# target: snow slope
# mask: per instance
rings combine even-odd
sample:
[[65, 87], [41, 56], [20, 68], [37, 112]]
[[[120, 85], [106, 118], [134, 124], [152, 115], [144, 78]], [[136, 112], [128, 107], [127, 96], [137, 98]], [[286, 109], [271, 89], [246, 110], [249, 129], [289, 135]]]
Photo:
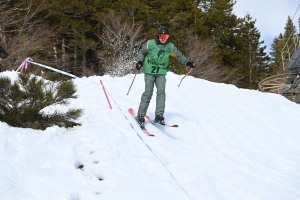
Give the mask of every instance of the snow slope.
[[[240, 89], [232, 85], [220, 84], [190, 77], [185, 78], [179, 88], [178, 84], [183, 76], [167, 73], [166, 123], [179, 125], [178, 128], [160, 127], [147, 123], [146, 127], [155, 137], [146, 136], [138, 127], [127, 111], [130, 106], [137, 111], [141, 95], [144, 89], [143, 74], [138, 74], [128, 96], [126, 94], [133, 79], [133, 74], [122, 77], [97, 76], [74, 79], [77, 86], [79, 98], [71, 101], [70, 107], [84, 109], [84, 114], [78, 121], [83, 125], [69, 129], [61, 128], [55, 126], [44, 131], [11, 127], [0, 121], [0, 200], [94, 200], [98, 199], [113, 200], [159, 200], [180, 200], [191, 199], [195, 200], [224, 199], [233, 200], [238, 199], [249, 200], [284, 199], [293, 200], [300, 199], [300, 106], [279, 95], [262, 93], [257, 91]], [[155, 103], [155, 92], [148, 110], [149, 116], [154, 117]], [[99, 80], [102, 80], [112, 106], [110, 109]], [[18, 73], [6, 71], [0, 74], [15, 79]], [[68, 108], [60, 107], [63, 111]]]

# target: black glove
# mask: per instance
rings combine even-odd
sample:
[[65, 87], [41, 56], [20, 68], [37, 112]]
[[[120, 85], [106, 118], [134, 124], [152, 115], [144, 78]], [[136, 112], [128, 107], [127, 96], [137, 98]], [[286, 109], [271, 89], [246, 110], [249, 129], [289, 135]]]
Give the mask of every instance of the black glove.
[[196, 67], [196, 63], [194, 62], [188, 61], [190, 62], [187, 62], [186, 66], [189, 66], [191, 68], [195, 68]]
[[139, 70], [140, 70], [143, 65], [143, 62], [142, 61], [138, 61], [136, 64], [136, 69]]

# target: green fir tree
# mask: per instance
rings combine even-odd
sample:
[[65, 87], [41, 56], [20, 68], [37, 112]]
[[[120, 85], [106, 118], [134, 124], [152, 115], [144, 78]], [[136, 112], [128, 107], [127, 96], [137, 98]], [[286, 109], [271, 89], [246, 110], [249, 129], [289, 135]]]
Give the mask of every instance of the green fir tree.
[[73, 121], [82, 115], [82, 109], [71, 109], [65, 113], [61, 112], [57, 109], [48, 114], [43, 111], [46, 107], [58, 105], [68, 105], [70, 99], [74, 99], [77, 98], [76, 94], [76, 88], [71, 80], [65, 81], [48, 81], [28, 73], [21, 73], [17, 80], [12, 83], [8, 77], [0, 76], [0, 120], [12, 126], [26, 128], [41, 129], [43, 130], [50, 126], [55, 125], [67, 127], [71, 127], [79, 124]]
[[289, 58], [295, 50], [295, 37], [297, 33], [296, 28], [293, 23], [289, 15], [287, 21], [287, 22], [284, 28], [284, 34], [280, 33], [278, 37], [275, 37], [272, 44], [271, 45], [271, 53], [270, 51], [271, 58], [271, 62], [270, 67], [271, 71], [273, 74], [282, 72], [284, 67], [285, 67], [288, 62]]

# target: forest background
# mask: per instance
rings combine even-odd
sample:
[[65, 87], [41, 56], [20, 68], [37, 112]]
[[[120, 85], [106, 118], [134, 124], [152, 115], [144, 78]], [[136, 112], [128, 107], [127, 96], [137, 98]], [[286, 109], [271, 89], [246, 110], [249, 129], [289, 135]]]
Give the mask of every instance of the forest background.
[[[1, 44], [11, 56], [0, 63], [1, 70], [15, 70], [28, 56], [35, 61], [73, 74], [80, 77], [84, 76], [99, 75], [123, 76], [135, 72], [135, 64], [137, 60], [137, 55], [143, 43], [157, 35], [157, 30], [164, 25], [170, 29], [170, 40], [192, 61], [196, 62], [197, 66], [193, 71], [192, 76], [216, 82], [233, 84], [240, 88], [257, 89], [259, 81], [271, 75], [281, 73], [283, 68], [281, 58], [282, 48], [291, 34], [297, 34], [297, 30], [289, 15], [283, 33], [274, 38], [270, 53], [266, 53], [266, 47], [260, 39], [260, 32], [255, 26], [256, 20], [252, 19], [251, 15], [247, 14], [242, 18], [237, 17], [233, 12], [234, 0], [157, 0], [153, 1], [145, 0], [1, 0], [0, 5], [0, 34]], [[185, 74], [188, 69], [171, 57], [169, 70], [177, 74]], [[42, 71], [31, 65], [30, 70], [38, 75]]]

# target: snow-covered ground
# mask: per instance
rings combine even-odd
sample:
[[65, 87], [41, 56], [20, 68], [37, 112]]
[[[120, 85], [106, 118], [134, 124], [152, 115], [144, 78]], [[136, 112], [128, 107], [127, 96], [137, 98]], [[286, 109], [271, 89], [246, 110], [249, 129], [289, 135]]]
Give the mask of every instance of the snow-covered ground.
[[[167, 77], [166, 124], [179, 124], [178, 128], [158, 127], [147, 122], [146, 127], [156, 137], [149, 137], [142, 132], [127, 111], [130, 106], [137, 111], [141, 95], [144, 89], [144, 80], [142, 74], [137, 75], [129, 95], [126, 94], [133, 79], [133, 74], [122, 77], [97, 76], [73, 79], [77, 86], [79, 98], [71, 101], [69, 108], [84, 108], [84, 115], [77, 121], [83, 125], [68, 129], [53, 126], [44, 131], [11, 127], [0, 121], [0, 200], [117, 200], [183, 200], [187, 199], [200, 200], [246, 200], [274, 200], [278, 199], [300, 200], [300, 105], [294, 103], [277, 94], [267, 94], [252, 90], [240, 89], [232, 85], [220, 84], [190, 77], [185, 78], [179, 88], [178, 85], [183, 76], [168, 73]], [[148, 111], [149, 116], [154, 117], [155, 103], [155, 92]], [[99, 80], [102, 80], [112, 106], [110, 109]], [[6, 71], [0, 74], [15, 79], [18, 73]], [[61, 110], [67, 109], [61, 106]]]

